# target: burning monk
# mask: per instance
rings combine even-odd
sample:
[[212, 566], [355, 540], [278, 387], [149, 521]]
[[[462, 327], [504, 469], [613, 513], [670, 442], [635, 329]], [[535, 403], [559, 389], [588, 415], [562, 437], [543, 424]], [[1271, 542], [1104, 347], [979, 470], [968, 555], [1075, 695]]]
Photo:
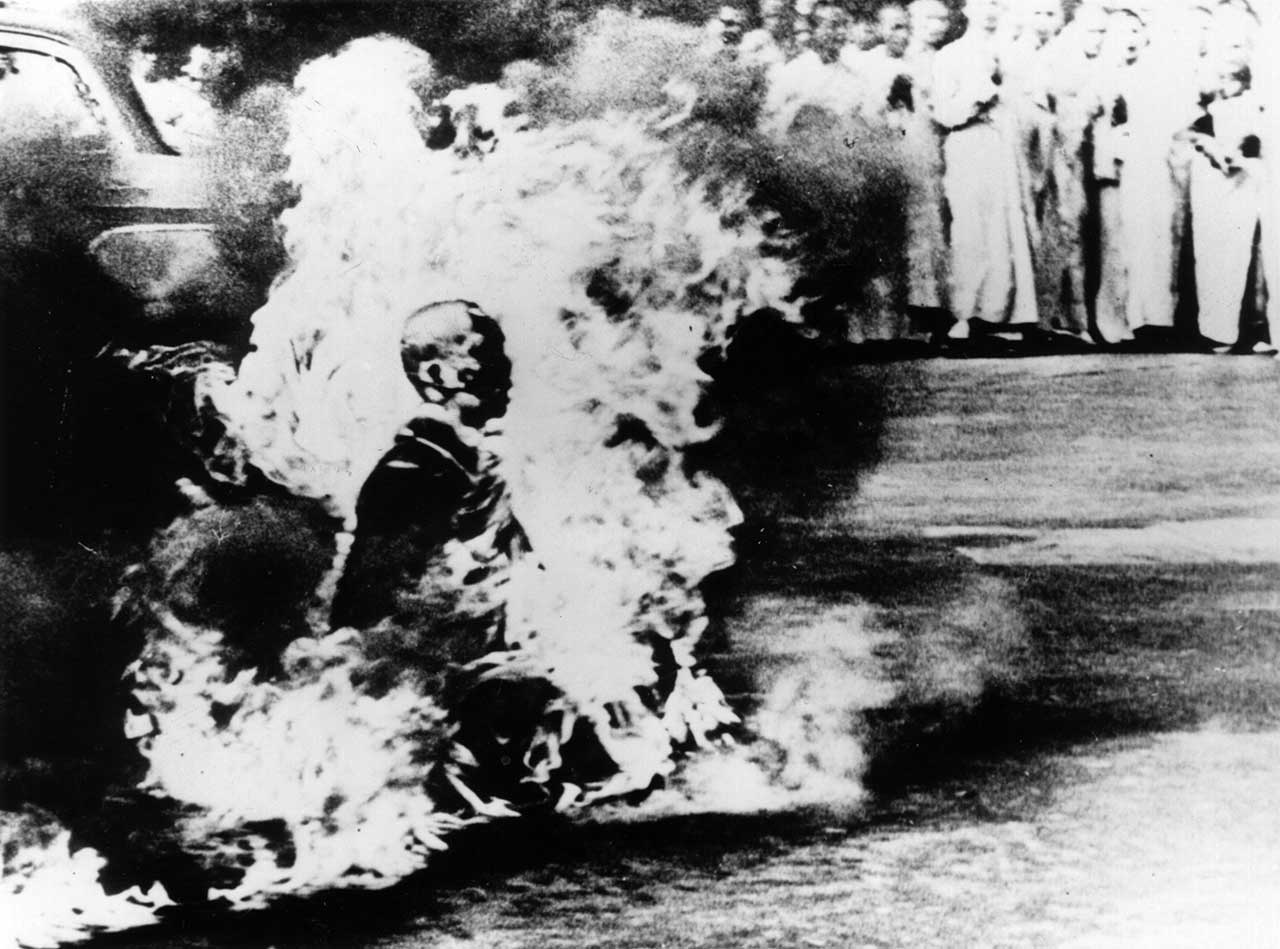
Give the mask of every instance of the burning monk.
[[[183, 807], [175, 832], [183, 852], [240, 877], [218, 893], [242, 908], [326, 888], [387, 885], [417, 870], [459, 824], [528, 807], [572, 808], [649, 790], [673, 773], [677, 752], [710, 745], [735, 716], [715, 684], [698, 669], [693, 649], [706, 624], [698, 583], [728, 563], [737, 508], [721, 483], [680, 463], [683, 451], [714, 433], [698, 416], [706, 379], [698, 357], [725, 340], [734, 314], [783, 299], [795, 275], [759, 254], [767, 233], [751, 216], [723, 217], [749, 210], [744, 189], [722, 190], [716, 212], [673, 154], [665, 110], [479, 135], [440, 136], [420, 90], [433, 74], [427, 55], [386, 37], [358, 41], [303, 68], [290, 109], [289, 174], [300, 196], [280, 221], [291, 262], [254, 318], [252, 348], [236, 369], [217, 361], [190, 372], [205, 425], [206, 502], [161, 533], [120, 599], [145, 639], [131, 675], [135, 705], [129, 728], [148, 764], [143, 789]], [[483, 298], [503, 330], [468, 304], [423, 302]], [[565, 229], [558, 208], [573, 208], [583, 226]], [[636, 27], [603, 17], [601, 31]], [[471, 123], [467, 101], [449, 111]]]
[[[252, 457], [199, 396], [204, 379], [221, 376], [220, 354], [201, 344], [144, 353], [131, 360], [134, 369], [194, 385], [198, 418], [177, 420], [195, 439], [208, 476], [184, 483], [195, 508], [157, 535], [145, 563], [131, 569], [117, 607], [146, 636], [141, 655], [128, 671], [135, 701], [126, 729], [153, 765], [145, 789], [197, 806], [176, 823], [177, 842], [210, 872], [223, 873], [229, 857], [207, 841], [222, 837], [252, 855], [254, 867], [225, 897], [252, 906], [264, 887], [254, 872], [270, 874], [280, 889], [304, 893], [310, 885], [365, 884], [417, 868], [416, 850], [439, 849], [441, 835], [459, 824], [457, 813], [490, 816], [513, 813], [487, 794], [524, 787], [526, 804], [547, 796], [511, 773], [495, 751], [529, 745], [551, 688], [533, 676], [491, 676], [492, 665], [468, 665], [504, 649], [498, 585], [526, 541], [509, 508], [494, 449], [510, 386], [510, 367], [497, 324], [469, 303], [447, 302], [421, 308], [406, 322], [400, 351], [405, 373], [423, 403], [365, 482], [358, 502], [359, 528], [344, 554], [341, 525], [319, 500], [293, 495], [256, 471]], [[309, 811], [301, 780], [323, 789], [323, 809], [334, 813], [322, 832], [306, 817], [262, 827], [244, 820], [239, 803], [265, 814]], [[346, 832], [389, 837], [376, 855], [363, 857]], [[312, 866], [292, 872], [279, 860], [289, 849], [307, 849]], [[277, 762], [262, 760], [271, 734], [283, 729]], [[444, 707], [449, 703], [467, 722], [446, 727]], [[275, 794], [296, 795], [293, 806], [280, 807]], [[173, 767], [183, 754], [203, 767]], [[417, 839], [401, 853], [391, 842]], [[247, 800], [242, 781], [256, 786]], [[379, 826], [379, 813], [397, 815]]]

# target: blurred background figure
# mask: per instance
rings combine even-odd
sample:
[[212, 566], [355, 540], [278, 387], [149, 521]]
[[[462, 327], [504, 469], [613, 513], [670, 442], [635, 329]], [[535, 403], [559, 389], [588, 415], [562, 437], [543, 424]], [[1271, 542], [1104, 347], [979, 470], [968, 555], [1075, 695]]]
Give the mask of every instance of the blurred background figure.
[[1212, 63], [1213, 37], [1216, 12], [1222, 0], [1191, 0], [1185, 17], [1188, 42], [1188, 54], [1196, 57], [1192, 77], [1195, 84], [1195, 89], [1202, 105], [1215, 95], [1218, 84], [1217, 66]]
[[[846, 58], [850, 50], [856, 50], [855, 44], [847, 44], [841, 52], [841, 65], [860, 73], [867, 88], [867, 100], [864, 107], [870, 117], [881, 117], [892, 109], [910, 108], [910, 93], [911, 79], [906, 52], [911, 43], [911, 22], [904, 3], [887, 3], [880, 7], [876, 20], [877, 45], [856, 54], [852, 60]], [[896, 100], [894, 105], [889, 104], [891, 97]]]
[[1177, 93], [1177, 72], [1186, 75], [1188, 64], [1185, 58], [1170, 59], [1170, 52], [1180, 41], [1169, 14], [1171, 8], [1157, 8], [1158, 28], [1150, 32], [1145, 17], [1133, 9], [1120, 9], [1110, 15], [1105, 54], [1112, 63], [1116, 109], [1113, 114], [1109, 168], [1099, 176], [1110, 180], [1114, 187], [1102, 188], [1102, 265], [1097, 308], [1099, 333], [1110, 342], [1132, 339], [1137, 331], [1161, 337], [1173, 328], [1179, 300], [1180, 223], [1182, 202], [1178, 184], [1175, 136], [1185, 127], [1186, 101]]
[[1065, 23], [1064, 13], [1061, 0], [1033, 0], [1026, 9], [1026, 28], [1032, 43], [1038, 47], [1043, 47], [1059, 34]]
[[967, 24], [963, 36], [939, 50], [934, 62], [932, 100], [935, 118], [948, 132], [944, 143], [945, 191], [951, 215], [951, 303], [956, 322], [949, 332], [953, 339], [968, 338], [973, 321], [1024, 329], [1037, 323], [1028, 207], [1016, 121], [1004, 96], [1004, 73], [999, 42], [1002, 8], [996, 0], [968, 0], [963, 8]]
[[718, 17], [720, 24], [720, 33], [722, 41], [726, 46], [737, 48], [744, 37], [746, 17], [742, 10], [736, 6], [726, 5], [720, 8]]
[[[861, 92], [857, 112], [873, 129], [891, 134], [894, 147], [904, 146], [908, 127], [914, 121], [913, 74], [906, 56], [911, 37], [909, 17], [905, 5], [895, 1], [882, 4], [874, 21], [874, 45], [862, 50], [859, 44], [868, 41], [864, 38], [846, 42], [840, 54], [840, 63], [858, 82]], [[907, 306], [909, 276], [906, 253], [900, 252], [880, 262], [866, 288], [866, 313], [860, 323], [860, 334], [867, 339], [883, 340], [910, 337], [912, 333]], [[902, 183], [903, 218], [909, 217], [911, 198], [908, 173]], [[904, 243], [909, 246], [909, 235]]]
[[708, 29], [711, 45], [737, 52], [744, 36], [746, 17], [741, 8], [731, 5], [722, 5], [708, 24]]
[[[1265, 116], [1262, 99], [1252, 87], [1252, 73], [1243, 53], [1248, 42], [1242, 37], [1226, 36], [1221, 58], [1219, 86], [1192, 129], [1191, 141], [1197, 154], [1191, 165], [1190, 194], [1198, 310], [1199, 332], [1224, 352], [1236, 348], [1248, 351], [1272, 350], [1271, 344], [1280, 339], [1267, 324], [1260, 255], [1263, 237], [1264, 170], [1261, 158]], [[1225, 30], [1243, 29], [1243, 24], [1225, 23]]]
[[792, 29], [794, 41], [793, 55], [798, 55], [810, 47], [813, 39], [815, 10], [818, 4], [816, 0], [794, 0], [793, 7], [793, 25]]
[[880, 44], [876, 23], [871, 17], [861, 14], [851, 15], [846, 27], [845, 42], [839, 57], [840, 64], [852, 73], [860, 73], [864, 67], [862, 63], [865, 54], [877, 48]]
[[1174, 240], [1178, 263], [1175, 325], [1185, 332], [1197, 334], [1197, 294], [1195, 290], [1195, 255], [1190, 186], [1192, 167], [1199, 159], [1186, 133], [1216, 94], [1220, 83], [1219, 66], [1214, 60], [1214, 34], [1218, 11], [1223, 5], [1222, 0], [1181, 0], [1160, 10], [1151, 10], [1149, 16], [1159, 16], [1148, 57], [1155, 71], [1153, 78], [1165, 89], [1168, 108], [1174, 111], [1169, 123], [1176, 125], [1171, 159], [1174, 189]]
[[860, 54], [851, 62], [845, 58], [847, 51], [855, 48], [852, 44], [846, 44], [840, 55], [842, 65], [862, 74], [867, 93], [867, 100], [864, 108], [869, 116], [882, 118], [891, 111], [911, 108], [910, 93], [912, 79], [906, 55], [911, 39], [909, 16], [905, 5], [891, 1], [880, 8], [876, 23], [876, 34], [881, 42]]
[[1096, 309], [1096, 323], [1099, 336], [1110, 344], [1133, 339], [1128, 320], [1132, 269], [1144, 267], [1144, 262], [1135, 260], [1133, 250], [1137, 245], [1127, 234], [1141, 223], [1124, 199], [1140, 192], [1143, 182], [1131, 180], [1141, 172], [1128, 165], [1134, 131], [1130, 121], [1134, 106], [1141, 108], [1139, 88], [1142, 79], [1137, 70], [1137, 62], [1145, 42], [1145, 22], [1133, 10], [1114, 11], [1109, 17], [1103, 52], [1107, 78], [1103, 96], [1103, 115], [1095, 126], [1094, 174], [1100, 218], [1100, 270]]
[[791, 9], [789, 0], [761, 0], [759, 9], [760, 25], [744, 35], [740, 47], [740, 60], [747, 64], [769, 68], [785, 62], [792, 54], [792, 46], [789, 16]]
[[1092, 177], [1094, 124], [1104, 115], [1105, 70], [1101, 56], [1109, 17], [1100, 0], [1086, 0], [1077, 10], [1070, 24], [1045, 47], [1044, 54], [1048, 59], [1049, 93], [1053, 102], [1053, 142], [1050, 156], [1051, 198], [1042, 229], [1038, 273], [1042, 322], [1052, 331], [1064, 331], [1089, 341], [1089, 290], [1088, 269], [1093, 241], [1088, 210], [1088, 195]]
[[1004, 63], [1007, 80], [1019, 86], [1019, 93], [1023, 95], [1043, 94], [1049, 69], [1046, 58], [1040, 55], [1060, 33], [1065, 23], [1062, 0], [1021, 0], [1017, 7], [1006, 7], [1010, 18], [1020, 24], [1013, 41], [1003, 54]]
[[1014, 114], [1027, 191], [1024, 199], [1031, 210], [1031, 239], [1041, 320], [1049, 327], [1060, 322], [1060, 279], [1055, 279], [1058, 266], [1045, 251], [1045, 231], [1055, 228], [1058, 211], [1056, 188], [1053, 178], [1056, 103], [1052, 86], [1054, 49], [1051, 43], [1058, 35], [1064, 22], [1061, 0], [1023, 0], [1015, 12], [1023, 21], [1018, 38], [1005, 53], [1005, 96]]
[[906, 53], [911, 41], [911, 26], [908, 12], [904, 3], [890, 2], [881, 7], [877, 16], [876, 29], [880, 47], [889, 58], [901, 59]]
[[[1280, 170], [1277, 166], [1277, 159], [1280, 155], [1280, 63], [1274, 55], [1261, 55], [1256, 57], [1252, 70], [1255, 89], [1262, 100], [1267, 119], [1262, 138], [1262, 172], [1266, 176], [1263, 191], [1263, 271], [1269, 286], [1280, 286], [1280, 189], [1275, 186], [1280, 180]], [[1280, 5], [1273, 3], [1260, 4], [1256, 10], [1260, 24], [1258, 44], [1261, 49], [1272, 51], [1280, 48]], [[1274, 325], [1277, 306], [1273, 304], [1270, 315]], [[1273, 328], [1272, 343], [1278, 344], [1276, 332]]]
[[932, 84], [934, 61], [950, 30], [950, 10], [942, 0], [914, 0], [909, 9], [911, 40], [906, 56], [909, 73], [912, 79], [910, 113], [904, 127], [904, 142], [908, 157], [909, 185], [906, 222], [907, 310], [911, 327], [928, 332], [944, 329], [949, 325], [949, 251], [946, 240], [943, 145], [941, 130], [934, 118]]
[[1019, 0], [1015, 3], [1006, 1], [1004, 5], [1005, 19], [1010, 26], [1003, 35], [1007, 45], [1004, 52], [1006, 69], [1012, 77], [1034, 68], [1035, 54], [1057, 36], [1064, 26], [1065, 17], [1061, 0]]
[[819, 2], [813, 9], [811, 17], [812, 29], [810, 47], [827, 65], [837, 64], [841, 50], [845, 47], [850, 20], [848, 15], [842, 7], [832, 2]]
[[912, 0], [908, 8], [910, 21], [911, 43], [909, 54], [914, 62], [921, 64], [924, 58], [929, 58], [931, 67], [931, 57], [946, 41], [951, 29], [951, 19], [950, 8], [941, 0]]
[[819, 3], [805, 20], [811, 30], [808, 45], [788, 61], [772, 70], [761, 122], [761, 130], [777, 138], [792, 130], [798, 118], [820, 112], [824, 121], [848, 118], [856, 112], [863, 97], [861, 81], [837, 64], [844, 37], [843, 12], [832, 3]]
[[1004, 55], [1014, 50], [1022, 40], [1027, 28], [1027, 19], [1021, 7], [1022, 0], [994, 0], [999, 8], [999, 22], [994, 34], [996, 45]]

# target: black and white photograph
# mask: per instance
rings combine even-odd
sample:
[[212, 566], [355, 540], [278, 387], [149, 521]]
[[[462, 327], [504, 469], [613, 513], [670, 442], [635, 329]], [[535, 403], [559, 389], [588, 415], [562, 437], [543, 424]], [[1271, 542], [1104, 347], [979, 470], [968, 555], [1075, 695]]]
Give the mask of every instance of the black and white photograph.
[[0, 949], [1280, 949], [1280, 300], [1280, 22], [1274, 0], [0, 0]]

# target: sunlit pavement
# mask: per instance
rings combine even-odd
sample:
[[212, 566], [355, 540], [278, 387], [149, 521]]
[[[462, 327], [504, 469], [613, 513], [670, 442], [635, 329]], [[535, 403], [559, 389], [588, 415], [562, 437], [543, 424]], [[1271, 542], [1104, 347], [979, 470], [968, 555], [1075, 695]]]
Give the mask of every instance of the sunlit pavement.
[[[461, 840], [427, 875], [389, 896], [285, 910], [268, 916], [111, 940], [111, 944], [552, 947], [760, 946], [1117, 947], [1280, 946], [1280, 460], [1280, 366], [1270, 359], [1181, 356], [1085, 356], [1024, 360], [934, 360], [855, 366], [833, 362], [808, 375], [805, 400], [762, 386], [741, 406], [721, 464], [746, 508], [739, 568], [709, 592], [720, 621], [708, 661], [747, 711], [764, 704], [787, 670], [811, 671], [825, 683], [813, 711], [832, 710], [830, 683], [841, 684], [852, 736], [865, 754], [860, 808], [829, 811], [796, 806], [768, 816], [700, 814], [584, 825], [510, 825]], [[723, 787], [702, 802], [709, 811], [732, 809]]]
[[868, 773], [873, 809], [893, 826], [847, 839], [839, 848], [857, 855], [857, 870], [840, 886], [847, 913], [823, 935], [831, 945], [1280, 946], [1280, 814], [1272, 803], [1280, 772], [1280, 664], [1280, 415], [1280, 368], [1270, 359], [1099, 356], [1036, 360], [908, 363], [863, 368], [856, 389], [884, 410], [876, 428], [853, 430], [875, 460], [855, 475], [815, 465], [821, 498], [801, 506], [760, 495], [782, 520], [739, 603], [737, 639], [766, 654], [778, 650], [776, 632], [841, 605], [867, 600], [876, 609], [864, 623], [889, 634], [878, 649], [900, 689], [895, 703], [868, 713], [885, 736]]

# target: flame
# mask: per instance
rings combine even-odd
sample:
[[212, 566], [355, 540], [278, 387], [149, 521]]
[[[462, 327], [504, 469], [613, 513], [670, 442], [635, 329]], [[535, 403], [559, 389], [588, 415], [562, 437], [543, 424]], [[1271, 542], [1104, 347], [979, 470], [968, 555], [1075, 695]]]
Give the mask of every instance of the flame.
[[412, 84], [431, 73], [430, 58], [404, 42], [365, 40], [353, 44], [346, 55], [362, 69], [361, 80], [323, 60], [300, 70], [288, 116], [288, 177], [299, 188], [300, 200], [280, 218], [290, 265], [253, 321], [253, 351], [241, 363], [235, 383], [224, 390], [219, 405], [232, 433], [246, 444], [258, 469], [293, 493], [322, 500], [342, 521], [353, 524], [358, 490], [421, 402], [400, 369], [399, 344], [404, 321], [419, 305], [430, 301], [424, 279], [425, 237], [433, 230], [430, 176], [420, 159], [424, 149], [414, 119], [423, 111]]
[[[872, 605], [857, 600], [846, 604], [802, 603], [796, 610], [785, 641], [754, 641], [763, 652], [756, 658], [758, 699], [726, 748], [690, 759], [666, 787], [634, 807], [605, 806], [593, 813], [593, 819], [637, 821], [666, 816], [711, 813], [760, 813], [810, 807], [843, 814], [861, 807], [867, 793], [862, 780], [868, 763], [866, 711], [892, 705], [902, 694], [882, 653], [903, 649], [902, 637], [884, 626]], [[760, 609], [767, 611], [781, 608], [765, 599]]]
[[[146, 632], [146, 648], [128, 672], [137, 706], [127, 726], [149, 764], [144, 789], [183, 804], [178, 839], [212, 869], [241, 868], [237, 881], [209, 893], [242, 909], [281, 895], [388, 885], [420, 868], [449, 833], [468, 822], [512, 814], [530, 800], [566, 810], [650, 787], [672, 772], [677, 752], [712, 744], [736, 716], [694, 657], [706, 621], [699, 583], [734, 560], [729, 531], [742, 517], [724, 484], [685, 465], [685, 451], [716, 433], [697, 413], [708, 380], [698, 363], [747, 311], [784, 304], [796, 277], [784, 260], [763, 254], [766, 223], [731, 177], [692, 177], [677, 158], [687, 101], [530, 128], [526, 119], [504, 120], [506, 93], [490, 85], [457, 90], [448, 99], [458, 128], [453, 147], [427, 147], [437, 117], [419, 94], [440, 84], [425, 53], [398, 39], [361, 39], [300, 71], [289, 111], [288, 176], [300, 199], [280, 220], [290, 262], [253, 322], [252, 348], [235, 371], [197, 348], [129, 354], [132, 367], [186, 383], [212, 477], [184, 490], [200, 507], [159, 535], [148, 560], [127, 577], [119, 612]], [[315, 543], [324, 562], [275, 651], [233, 634], [201, 598], [218, 542], [285, 497], [315, 505]], [[340, 592], [362, 542], [361, 503], [388, 471], [414, 472], [419, 455], [461, 481], [450, 537], [426, 555], [397, 601], [414, 607], [358, 628], [335, 623]], [[485, 366], [469, 354], [485, 318], [468, 300], [497, 320], [510, 370], [509, 408], [479, 419], [468, 384]]]
[[[322, 639], [298, 638], [285, 649], [280, 679], [262, 682], [252, 670], [229, 670], [223, 636], [215, 630], [193, 628], [171, 615], [155, 617], [167, 635], [153, 637], [131, 670], [145, 714], [129, 721], [151, 768], [143, 786], [196, 808], [179, 820], [178, 835], [187, 848], [217, 866], [226, 855], [216, 844], [219, 834], [261, 822], [282, 821], [288, 832], [290, 859], [282, 860], [280, 844], [252, 832], [236, 834], [234, 841], [251, 866], [238, 885], [209, 893], [244, 909], [265, 905], [265, 894], [304, 894], [342, 886], [383, 887], [419, 868], [430, 850], [443, 848], [443, 835], [463, 823], [451, 815], [437, 813], [423, 790], [432, 763], [424, 755], [424, 736], [444, 735], [443, 712], [408, 675], [379, 695], [360, 682], [370, 665], [357, 632], [345, 629]], [[222, 727], [211, 728], [210, 712], [224, 708], [228, 717]]]
[[0, 949], [20, 946], [35, 949], [85, 941], [96, 933], [120, 931], [157, 923], [157, 912], [172, 903], [159, 883], [144, 891], [137, 887], [109, 895], [97, 880], [105, 861], [93, 848], [72, 849], [70, 832], [49, 815], [29, 811], [0, 813]]

